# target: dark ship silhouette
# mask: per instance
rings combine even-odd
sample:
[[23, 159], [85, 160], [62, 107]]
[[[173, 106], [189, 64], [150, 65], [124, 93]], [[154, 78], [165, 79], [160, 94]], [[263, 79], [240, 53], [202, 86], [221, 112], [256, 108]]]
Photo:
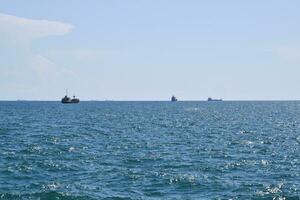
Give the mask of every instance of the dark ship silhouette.
[[172, 102], [175, 102], [179, 100], [174, 96], [172, 96], [171, 99]]
[[68, 97], [68, 93], [66, 90], [66, 95], [61, 99], [61, 103], [65, 104], [70, 103], [79, 103], [80, 100], [77, 98], [76, 99], [74, 94], [73, 98]]
[[209, 101], [224, 101], [221, 99], [214, 99], [210, 97], [206, 100]]

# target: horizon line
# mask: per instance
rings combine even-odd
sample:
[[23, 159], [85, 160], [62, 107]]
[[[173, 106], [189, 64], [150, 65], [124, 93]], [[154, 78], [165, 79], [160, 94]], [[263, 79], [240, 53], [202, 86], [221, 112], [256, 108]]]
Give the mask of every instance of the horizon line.
[[[171, 102], [171, 100], [150, 100], [152, 99], [146, 100], [142, 100], [126, 99], [122, 100], [120, 99], [116, 100], [110, 99], [105, 100], [100, 100], [94, 99], [88, 100], [84, 99], [86, 100], [80, 100], [80, 102]], [[223, 100], [218, 102], [227, 102], [244, 101], [248, 101], [246, 102], [253, 101], [300, 101], [300, 99], [225, 99], [227, 100], [221, 99]], [[32, 101], [39, 102], [59, 102], [62, 100], [54, 100], [48, 99], [50, 100], [40, 99], [11, 99], [3, 100], [5, 99], [0, 99], [0, 102], [24, 102], [28, 101], [28, 102]], [[178, 102], [208, 102], [208, 100], [206, 99], [201, 99], [197, 100], [193, 99], [181, 99], [183, 100], [178, 100]]]

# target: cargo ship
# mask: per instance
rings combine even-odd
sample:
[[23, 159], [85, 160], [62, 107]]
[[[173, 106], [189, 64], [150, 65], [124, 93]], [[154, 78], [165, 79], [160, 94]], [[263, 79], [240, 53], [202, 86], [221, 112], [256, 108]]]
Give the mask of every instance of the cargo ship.
[[179, 100], [174, 96], [172, 96], [171, 99], [172, 102], [175, 102]]
[[214, 99], [210, 97], [206, 100], [209, 101], [224, 101], [221, 99]]

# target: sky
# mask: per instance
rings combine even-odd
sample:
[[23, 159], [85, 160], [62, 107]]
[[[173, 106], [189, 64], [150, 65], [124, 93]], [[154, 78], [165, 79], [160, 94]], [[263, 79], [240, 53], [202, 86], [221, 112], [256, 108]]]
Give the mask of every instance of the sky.
[[95, 0], [74, 0], [70, 1], [52, 0], [0, 0], [0, 100], [14, 100], [18, 99], [35, 100], [60, 100], [68, 88], [69, 96], [74, 94], [82, 100], [169, 100], [173, 94], [180, 100], [204, 100], [210, 97], [228, 100], [300, 100], [300, 0], [253, 0], [249, 1], [233, 0]]

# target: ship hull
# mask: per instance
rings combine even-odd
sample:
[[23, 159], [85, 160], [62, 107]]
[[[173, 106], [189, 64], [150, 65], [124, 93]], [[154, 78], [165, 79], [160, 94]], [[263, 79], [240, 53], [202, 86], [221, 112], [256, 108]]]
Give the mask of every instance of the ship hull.
[[78, 99], [69, 99], [71, 98], [65, 99], [63, 98], [61, 101], [61, 103], [66, 104], [74, 104], [75, 102], [75, 104], [80, 102], [80, 100]]
[[71, 102], [67, 101], [69, 102], [61, 101], [61, 103], [66, 104], [75, 104], [80, 102], [78, 101], [73, 102], [75, 101]]
[[68, 97], [67, 94], [61, 99], [61, 103], [66, 104], [75, 103], [79, 103], [80, 100], [77, 98], [76, 99], [74, 95], [73, 98]]

